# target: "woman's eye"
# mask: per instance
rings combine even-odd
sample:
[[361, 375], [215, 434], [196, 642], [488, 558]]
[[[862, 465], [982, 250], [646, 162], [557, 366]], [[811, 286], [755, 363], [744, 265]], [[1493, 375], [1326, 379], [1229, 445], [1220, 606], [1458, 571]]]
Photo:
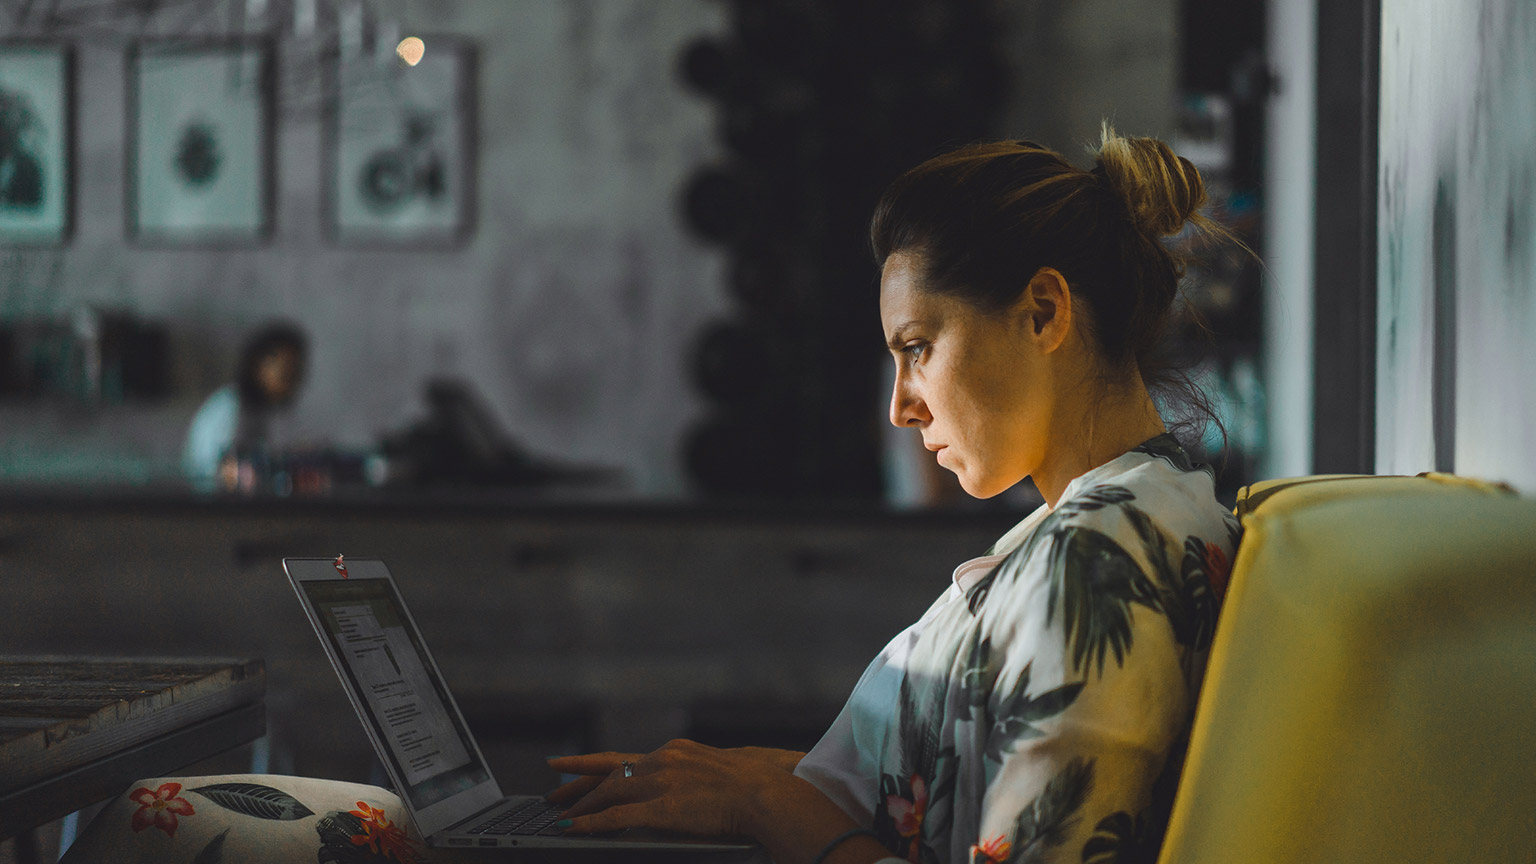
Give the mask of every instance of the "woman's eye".
[[915, 361], [921, 359], [929, 346], [925, 343], [913, 343], [902, 347], [902, 353], [911, 361]]

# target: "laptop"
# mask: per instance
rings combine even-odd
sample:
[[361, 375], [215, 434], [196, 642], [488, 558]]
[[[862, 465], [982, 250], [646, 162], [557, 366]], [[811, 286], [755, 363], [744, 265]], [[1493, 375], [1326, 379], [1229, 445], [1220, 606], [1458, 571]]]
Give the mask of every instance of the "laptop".
[[523, 848], [705, 852], [751, 850], [756, 846], [738, 841], [685, 837], [633, 830], [605, 836], [567, 835], [554, 826], [564, 808], [547, 803], [540, 794], [504, 795], [489, 769], [384, 563], [376, 559], [286, 558], [282, 564], [378, 755], [426, 846], [449, 848]]

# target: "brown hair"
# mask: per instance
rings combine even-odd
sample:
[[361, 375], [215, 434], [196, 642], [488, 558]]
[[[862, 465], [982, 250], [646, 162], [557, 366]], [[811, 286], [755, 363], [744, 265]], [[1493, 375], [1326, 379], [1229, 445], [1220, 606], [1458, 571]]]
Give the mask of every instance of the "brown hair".
[[888, 188], [876, 208], [869, 231], [877, 265], [898, 251], [920, 255], [926, 290], [957, 297], [991, 313], [1012, 307], [1031, 277], [1045, 266], [1059, 271], [1073, 289], [1073, 298], [1086, 303], [1088, 331], [1112, 368], [1135, 362], [1146, 385], [1179, 403], [1189, 425], [1204, 420], [1221, 425], [1205, 396], [1168, 356], [1165, 343], [1185, 263], [1160, 241], [1190, 224], [1210, 235], [1231, 236], [1197, 211], [1207, 200], [1199, 170], [1156, 138], [1118, 136], [1106, 122], [1091, 171], [1074, 167], [1055, 151], [1025, 140], [978, 143], [935, 157], [903, 174]]

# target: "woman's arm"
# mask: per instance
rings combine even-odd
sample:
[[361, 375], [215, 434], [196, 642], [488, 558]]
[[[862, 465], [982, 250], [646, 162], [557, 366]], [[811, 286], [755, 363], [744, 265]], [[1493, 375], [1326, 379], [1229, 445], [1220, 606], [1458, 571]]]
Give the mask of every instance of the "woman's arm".
[[[777, 864], [808, 864], [832, 840], [859, 825], [814, 786], [789, 771], [802, 754], [758, 748], [722, 750], [680, 739], [648, 755], [595, 754], [550, 760], [551, 766], [563, 772], [606, 776], [567, 812], [570, 832], [594, 833], [640, 826], [705, 835], [750, 836], [764, 845]], [[869, 864], [890, 854], [870, 836], [855, 836], [839, 844], [825, 860], [826, 864]], [[633, 764], [633, 776], [624, 777], [618, 767], [626, 758]], [[550, 796], [553, 801], [566, 800], [570, 784]]]

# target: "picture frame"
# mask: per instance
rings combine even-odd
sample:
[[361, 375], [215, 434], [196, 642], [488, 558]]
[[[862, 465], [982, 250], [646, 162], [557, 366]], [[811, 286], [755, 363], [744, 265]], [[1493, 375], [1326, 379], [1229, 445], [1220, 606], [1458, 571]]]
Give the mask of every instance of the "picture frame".
[[334, 50], [328, 61], [324, 217], [329, 239], [339, 245], [407, 247], [451, 247], [463, 244], [473, 232], [475, 220], [476, 54], [474, 44], [463, 38], [429, 35], [421, 37], [426, 48], [418, 63], [411, 66], [393, 56]]
[[75, 56], [72, 45], [58, 41], [0, 39], [0, 246], [61, 245], [67, 241], [73, 229], [75, 162], [74, 98]]
[[125, 156], [127, 234], [139, 244], [225, 246], [259, 245], [271, 238], [274, 208], [275, 169], [273, 116], [274, 82], [273, 47], [269, 39], [256, 37], [200, 41], [172, 40], [137, 41], [131, 45], [127, 56], [128, 116]]

